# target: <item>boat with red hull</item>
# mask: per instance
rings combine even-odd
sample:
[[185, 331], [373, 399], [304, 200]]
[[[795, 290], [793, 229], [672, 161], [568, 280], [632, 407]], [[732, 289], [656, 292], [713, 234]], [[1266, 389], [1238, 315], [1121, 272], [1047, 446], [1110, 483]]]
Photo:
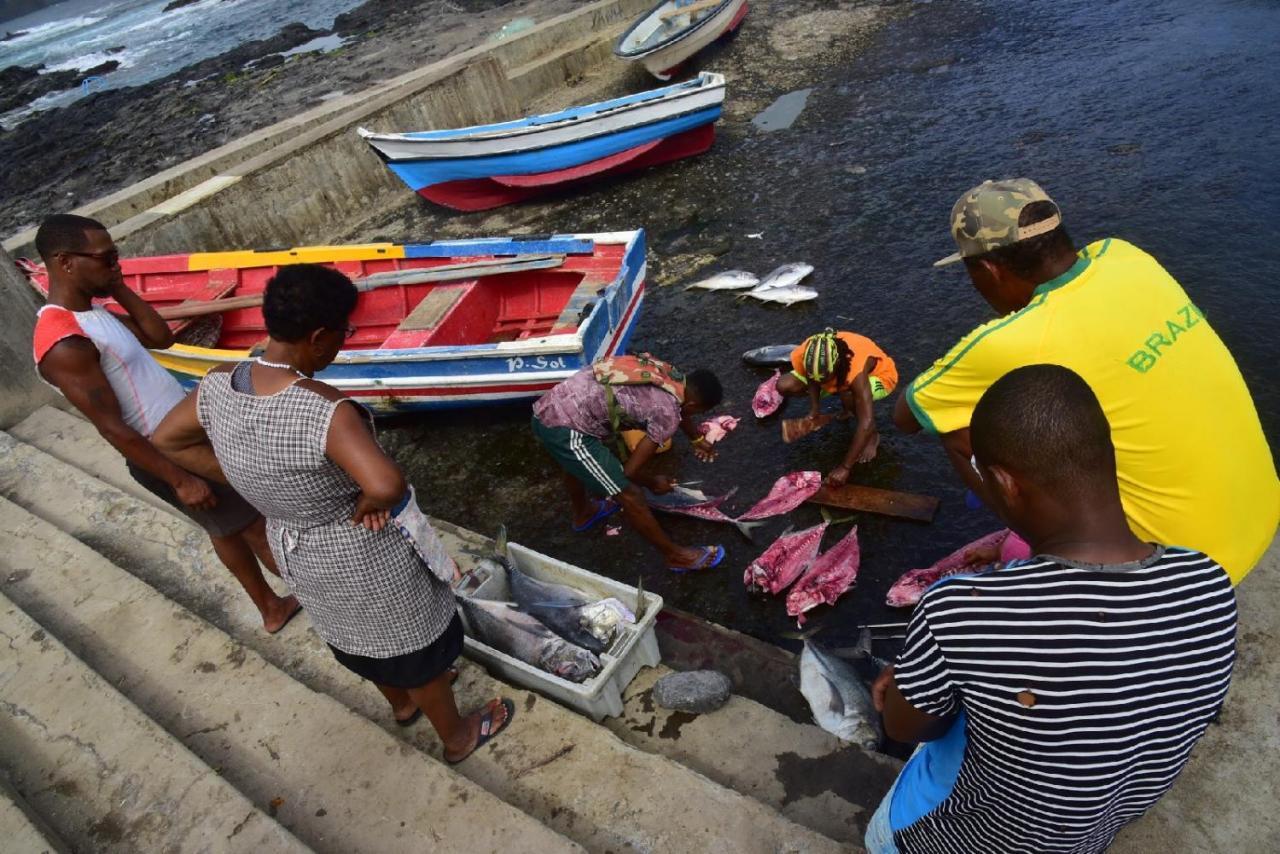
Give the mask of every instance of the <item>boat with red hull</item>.
[[[355, 328], [336, 360], [317, 376], [382, 414], [532, 400], [579, 369], [604, 356], [624, 351], [643, 303], [646, 268], [643, 230], [614, 233], [443, 241], [421, 244], [374, 244], [121, 258], [126, 284], [163, 313], [180, 332], [178, 345], [152, 355], [189, 388], [215, 366], [244, 359], [267, 342], [260, 301], [267, 282], [282, 265], [313, 262], [340, 269], [362, 290], [350, 321]], [[47, 296], [48, 278], [42, 266], [25, 261], [19, 265], [36, 291]]]
[[379, 134], [362, 128], [357, 130], [399, 178], [416, 193], [435, 203], [463, 211], [485, 210], [597, 180], [700, 154], [712, 147], [725, 93], [724, 77], [706, 72], [694, 79], [669, 86], [558, 112], [489, 125], [445, 130]]

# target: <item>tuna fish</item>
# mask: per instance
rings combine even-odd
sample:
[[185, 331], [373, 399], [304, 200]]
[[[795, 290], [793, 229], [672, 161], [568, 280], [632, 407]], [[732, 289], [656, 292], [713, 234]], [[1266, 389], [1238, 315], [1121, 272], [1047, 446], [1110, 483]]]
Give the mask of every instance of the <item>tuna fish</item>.
[[816, 471], [802, 471], [786, 474], [774, 484], [767, 496], [747, 511], [739, 516], [739, 521], [762, 519], [787, 513], [798, 507], [822, 487], [822, 474]]
[[597, 654], [603, 652], [612, 637], [612, 632], [598, 638], [591, 630], [590, 621], [584, 612], [594, 603], [585, 595], [571, 587], [549, 583], [530, 577], [506, 561], [508, 583], [512, 597], [522, 610], [533, 616], [556, 634], [574, 644]]
[[[799, 667], [801, 692], [810, 705], [815, 721], [820, 727], [847, 742], [851, 742], [869, 750], [878, 749], [880, 742], [879, 717], [874, 708], [870, 691], [851, 664], [831, 654], [821, 646], [806, 640], [800, 659]], [[865, 633], [862, 642], [869, 656], [869, 633]]]
[[775, 594], [779, 593], [799, 577], [815, 558], [828, 523], [824, 522], [814, 527], [793, 533], [788, 530], [751, 563], [744, 572], [744, 584], [750, 590], [757, 590]]
[[928, 588], [941, 579], [955, 574], [975, 572], [997, 561], [1002, 563], [1030, 557], [1030, 547], [1019, 537], [1007, 528], [987, 535], [953, 552], [929, 567], [911, 570], [903, 574], [892, 586], [886, 595], [886, 603], [893, 607], [914, 607]]
[[763, 523], [744, 522], [731, 518], [718, 508], [733, 495], [734, 489], [722, 496], [709, 496], [701, 491], [678, 485], [670, 492], [658, 496], [647, 489], [643, 490], [647, 504], [653, 509], [670, 514], [689, 516], [707, 521], [734, 525], [743, 536], [751, 541], [753, 529]]
[[736, 428], [740, 422], [740, 419], [729, 415], [723, 415], [710, 418], [698, 425], [699, 432], [704, 438], [707, 444], [713, 444], [725, 438], [727, 434]]
[[755, 275], [749, 272], [740, 270], [731, 270], [716, 274], [708, 278], [698, 281], [686, 286], [686, 290], [691, 289], [724, 290], [736, 290], [754, 288], [760, 284], [760, 279]]
[[780, 372], [775, 370], [774, 374], [760, 385], [755, 393], [752, 403], [753, 412], [757, 418], [763, 418], [776, 412], [782, 404], [783, 398], [781, 394], [777, 389], [777, 384], [780, 377]]
[[860, 548], [857, 535], [857, 527], [855, 527], [835, 545], [820, 556], [790, 590], [787, 596], [786, 603], [788, 615], [798, 618], [798, 625], [804, 625], [804, 613], [821, 604], [832, 604], [855, 583], [860, 564]]
[[760, 367], [767, 367], [790, 368], [791, 364], [791, 354], [796, 345], [770, 345], [746, 351], [742, 356], [743, 361], [749, 365]]
[[572, 682], [580, 683], [598, 674], [602, 665], [595, 654], [560, 637], [533, 616], [518, 609], [515, 604], [460, 596], [458, 601], [465, 616], [468, 634], [486, 645], [526, 663]]

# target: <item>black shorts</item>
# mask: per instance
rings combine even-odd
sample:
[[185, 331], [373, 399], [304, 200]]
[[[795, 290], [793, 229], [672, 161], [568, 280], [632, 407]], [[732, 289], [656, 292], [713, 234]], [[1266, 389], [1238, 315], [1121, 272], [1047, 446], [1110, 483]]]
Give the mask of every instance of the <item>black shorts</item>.
[[129, 472], [136, 482], [164, 501], [180, 511], [213, 537], [223, 537], [238, 534], [259, 518], [259, 512], [233, 489], [225, 484], [209, 481], [211, 488], [216, 498], [216, 505], [208, 510], [195, 509], [182, 503], [168, 483], [131, 463], [126, 461]]
[[434, 642], [419, 650], [387, 658], [373, 658], [345, 652], [330, 645], [331, 650], [339, 663], [356, 674], [377, 684], [404, 689], [418, 688], [434, 680], [448, 669], [462, 653], [465, 632], [456, 612], [447, 628]]

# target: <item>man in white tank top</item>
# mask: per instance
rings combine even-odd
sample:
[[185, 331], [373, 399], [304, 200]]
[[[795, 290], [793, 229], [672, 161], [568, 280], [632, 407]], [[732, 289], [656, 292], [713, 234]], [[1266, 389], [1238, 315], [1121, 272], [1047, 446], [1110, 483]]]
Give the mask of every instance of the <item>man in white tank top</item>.
[[[206, 481], [175, 464], [154, 447], [149, 438], [163, 417], [185, 397], [181, 385], [152, 358], [147, 348], [164, 349], [175, 343], [170, 328], [157, 312], [125, 284], [116, 247], [108, 231], [95, 220], [66, 214], [49, 217], [37, 232], [36, 243], [49, 275], [48, 304], [38, 313], [32, 351], [39, 375], [56, 388], [90, 420], [102, 436], [125, 457], [131, 475], [147, 489], [186, 514], [209, 534], [215, 551], [257, 606], [267, 632], [278, 632], [301, 608], [294, 596], [279, 597], [263, 577], [258, 560], [278, 575], [266, 540], [263, 518], [229, 486]], [[112, 298], [129, 314], [119, 315], [92, 303], [93, 299]]]

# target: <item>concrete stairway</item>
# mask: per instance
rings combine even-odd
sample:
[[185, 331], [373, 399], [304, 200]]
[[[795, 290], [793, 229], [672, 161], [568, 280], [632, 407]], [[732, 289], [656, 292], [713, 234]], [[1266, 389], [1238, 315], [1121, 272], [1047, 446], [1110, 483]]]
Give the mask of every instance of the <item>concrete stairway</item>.
[[[647, 690], [664, 668], [643, 672], [629, 692], [627, 714], [601, 726], [537, 695], [497, 682], [465, 660], [456, 688], [464, 709], [500, 694], [516, 699], [518, 716], [509, 731], [454, 769], [439, 761], [440, 746], [429, 725], [397, 728], [378, 693], [339, 666], [302, 615], [277, 637], [264, 634], [252, 608], [196, 527], [133, 485], [117, 456], [82, 419], [46, 407], [0, 437], [0, 586], [3, 627], [21, 666], [4, 665], [0, 704], [26, 707], [30, 683], [51, 686], [41, 718], [53, 743], [115, 749], [120, 774], [154, 784], [128, 801], [151, 822], [184, 788], [147, 768], [151, 752], [182, 757], [193, 778], [222, 787], [197, 790], [200, 808], [181, 811], [246, 825], [236, 835], [275, 833], [285, 842], [265, 844], [259, 850], [372, 851], [419, 850], [813, 852], [848, 850], [896, 769], [895, 762], [840, 745], [818, 729], [798, 724], [736, 696], [721, 712], [696, 718], [653, 711]], [[6, 746], [0, 760], [19, 799], [73, 850], [101, 848], [88, 829], [109, 818], [114, 801], [82, 802], [78, 821], [56, 801], [57, 757], [23, 746], [21, 763]], [[98, 711], [112, 704], [131, 710], [133, 726], [149, 736], [146, 749], [125, 749], [121, 728], [98, 725]], [[232, 850], [217, 826], [176, 828], [175, 850]], [[481, 543], [459, 531], [450, 544], [464, 561]], [[0, 827], [7, 831], [21, 812], [0, 809]], [[57, 674], [13, 682], [12, 671]], [[244, 805], [224, 810], [218, 798], [235, 795]]]

